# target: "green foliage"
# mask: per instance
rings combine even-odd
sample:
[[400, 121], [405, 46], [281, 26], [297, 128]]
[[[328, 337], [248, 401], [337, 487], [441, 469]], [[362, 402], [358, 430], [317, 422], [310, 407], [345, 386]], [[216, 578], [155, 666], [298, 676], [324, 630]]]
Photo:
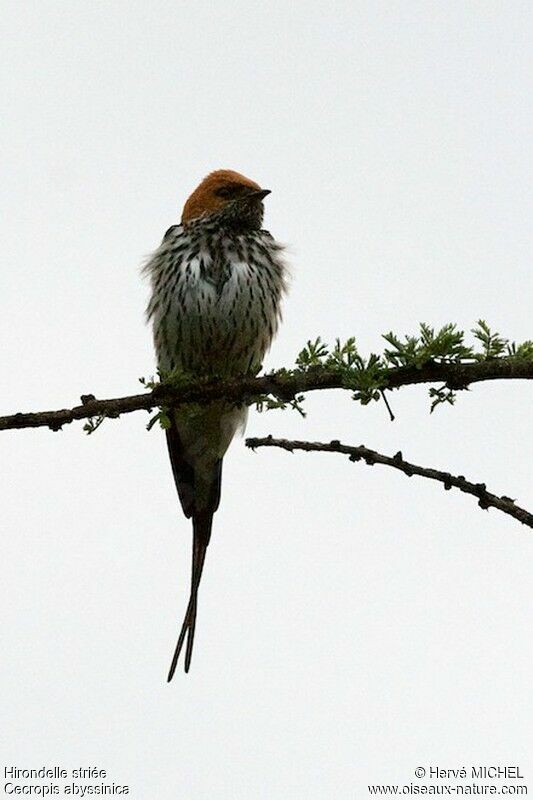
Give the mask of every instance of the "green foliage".
[[306, 345], [302, 350], [297, 357], [296, 362], [297, 367], [304, 371], [312, 368], [318, 366], [322, 367], [324, 359], [328, 356], [328, 347], [322, 342], [320, 337], [317, 337], [314, 342], [308, 341]]
[[[159, 411], [153, 415], [151, 417], [146, 427], [147, 431], [149, 431], [158, 423], [163, 430], [169, 429], [172, 424], [168, 415], [168, 409], [161, 407]], [[152, 391], [157, 387], [159, 387], [163, 379], [161, 374], [159, 371], [159, 381], [153, 375], [148, 378], [140, 377], [139, 381], [147, 390]]]
[[159, 412], [153, 415], [150, 419], [146, 427], [149, 432], [157, 422], [163, 430], [168, 430], [171, 426], [171, 422], [168, 409], [162, 408]]
[[307, 372], [319, 368], [339, 376], [344, 387], [353, 390], [353, 398], [364, 404], [380, 399], [380, 392], [383, 387], [382, 374], [383, 370], [380, 357], [373, 353], [365, 360], [358, 352], [355, 337], [350, 337], [343, 345], [337, 337], [334, 348], [330, 351], [327, 345], [319, 337], [313, 342], [309, 341], [297, 357], [296, 365], [301, 372]]
[[508, 339], [501, 337], [499, 333], [493, 333], [487, 324], [484, 320], [479, 320], [476, 328], [472, 329], [473, 336], [482, 344], [482, 352], [474, 354], [474, 358], [479, 361], [505, 357], [520, 359], [529, 359], [533, 358], [533, 341], [528, 340], [518, 345], [514, 342], [510, 343]]
[[304, 395], [300, 395], [294, 398], [287, 400], [273, 397], [269, 395], [262, 395], [257, 399], [255, 401], [255, 408], [260, 413], [270, 410], [284, 410], [289, 409], [296, 410], [302, 417], [306, 418], [306, 413], [303, 407]]
[[476, 360], [480, 361], [502, 357], [507, 350], [508, 340], [504, 339], [497, 333], [493, 333], [487, 324], [484, 320], [479, 320], [477, 327], [471, 330], [474, 336], [482, 345], [482, 352], [475, 355]]
[[153, 375], [149, 378], [140, 377], [138, 380], [147, 390], [151, 391], [159, 385], [159, 381], [157, 381]]
[[[351, 337], [344, 342], [337, 338], [332, 348], [319, 337], [313, 341], [309, 340], [298, 355], [293, 369], [281, 369], [271, 373], [274, 388], [271, 393], [247, 398], [243, 402], [254, 403], [259, 412], [277, 409], [292, 409], [305, 416], [302, 404], [305, 398], [302, 394], [295, 396], [284, 391], [283, 380], [315, 372], [336, 376], [344, 388], [351, 390], [353, 399], [364, 405], [382, 399], [387, 403], [384, 393], [388, 386], [390, 373], [399, 369], [420, 370], [432, 364], [469, 365], [496, 359], [533, 360], [533, 341], [528, 340], [520, 344], [511, 343], [497, 332], [493, 332], [484, 320], [480, 320], [472, 330], [474, 341], [471, 345], [465, 341], [465, 333], [451, 322], [436, 330], [425, 323], [420, 323], [418, 334], [400, 336], [392, 332], [384, 333], [383, 338], [387, 344], [382, 354], [371, 353], [366, 359], [358, 351], [355, 338]], [[213, 376], [201, 379], [176, 371], [159, 376], [159, 381], [153, 378], [140, 380], [145, 388], [151, 390], [161, 386], [173, 389], [183, 389], [190, 385], [197, 388], [200, 381], [212, 382], [217, 379]], [[444, 385], [429, 388], [432, 413], [439, 405], [455, 403], [458, 389]], [[158, 423], [165, 429], [170, 426], [169, 410], [163, 408], [149, 420], [148, 430]], [[89, 420], [84, 429], [91, 434], [103, 422], [103, 417]], [[260, 370], [257, 364], [249, 374], [254, 375]]]
[[464, 332], [457, 329], [455, 324], [447, 324], [436, 333], [434, 329], [424, 323], [420, 323], [420, 336], [408, 336], [402, 341], [392, 332], [382, 336], [390, 344], [392, 349], [385, 349], [383, 356], [384, 363], [393, 367], [406, 366], [412, 366], [420, 368], [432, 360], [439, 363], [456, 363], [466, 360], [471, 360], [474, 356], [472, 349], [464, 345]]
[[533, 340], [526, 340], [526, 341], [518, 345], [514, 342], [507, 344], [507, 355], [510, 357], [522, 360], [529, 360], [533, 359]]
[[439, 387], [430, 387], [428, 391], [429, 396], [432, 400], [430, 411], [431, 414], [437, 406], [441, 404], [448, 403], [451, 405], [455, 405], [456, 396], [456, 392], [443, 385]]
[[[407, 335], [402, 338], [392, 332], [382, 335], [388, 345], [382, 355], [371, 354], [367, 360], [361, 357], [357, 350], [355, 339], [351, 336], [343, 345], [338, 338], [332, 351], [318, 336], [314, 341], [309, 341], [296, 358], [296, 367], [304, 373], [314, 369], [322, 369], [341, 375], [344, 387], [354, 389], [353, 399], [365, 404], [380, 399], [387, 384], [387, 372], [392, 368], [410, 368], [421, 369], [431, 363], [442, 364], [469, 364], [497, 358], [533, 359], [533, 341], [529, 340], [519, 345], [511, 344], [498, 333], [492, 331], [484, 320], [479, 320], [472, 332], [475, 339], [481, 343], [481, 349], [476, 349], [465, 342], [465, 333], [451, 322], [436, 331], [426, 323], [420, 323], [418, 336]], [[445, 403], [453, 405], [456, 399], [456, 391], [444, 386], [430, 388], [431, 412], [438, 406]]]
[[83, 429], [89, 436], [93, 433], [100, 427], [107, 416], [106, 414], [102, 414], [96, 417], [89, 417], [83, 427]]
[[[190, 385], [198, 385], [198, 379], [194, 379], [177, 370], [165, 373], [158, 371], [158, 381], [153, 375], [149, 378], [139, 377], [140, 383], [147, 389], [151, 391], [162, 386], [172, 389], [182, 389]], [[164, 430], [168, 430], [171, 426], [170, 411], [167, 407], [161, 406], [159, 411], [151, 417], [146, 427], [149, 432], [157, 423]]]

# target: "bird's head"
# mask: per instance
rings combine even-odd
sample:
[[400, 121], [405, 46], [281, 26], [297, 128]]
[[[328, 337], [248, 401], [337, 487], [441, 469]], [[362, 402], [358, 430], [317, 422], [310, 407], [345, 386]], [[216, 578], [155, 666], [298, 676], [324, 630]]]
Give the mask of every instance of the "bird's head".
[[271, 191], [263, 189], [256, 183], [237, 172], [230, 170], [219, 170], [209, 174], [199, 185], [186, 201], [182, 215], [182, 223], [187, 224], [201, 217], [213, 215], [219, 215], [221, 223], [237, 230], [257, 230], [261, 228], [264, 210], [263, 200]]

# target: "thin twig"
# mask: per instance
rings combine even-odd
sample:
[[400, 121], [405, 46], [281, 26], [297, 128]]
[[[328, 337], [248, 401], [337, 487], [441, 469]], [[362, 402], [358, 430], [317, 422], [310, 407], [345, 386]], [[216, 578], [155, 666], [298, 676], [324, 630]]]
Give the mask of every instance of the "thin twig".
[[[43, 427], [59, 431], [62, 426], [77, 420], [103, 416], [110, 418], [140, 410], [150, 410], [159, 406], [172, 407], [187, 403], [204, 403], [224, 398], [231, 402], [251, 403], [257, 398], [271, 395], [282, 400], [290, 401], [303, 392], [328, 389], [339, 389], [346, 388], [343, 377], [337, 372], [321, 368], [313, 368], [313, 370], [237, 378], [228, 380], [196, 381], [173, 389], [161, 384], [150, 392], [125, 397], [98, 400], [92, 395], [82, 395], [82, 404], [71, 408], [49, 411], [16, 414], [0, 417], [0, 430]], [[464, 389], [474, 383], [491, 380], [510, 379], [533, 379], [533, 359], [499, 358], [475, 363], [441, 363], [433, 361], [421, 367], [401, 367], [386, 369], [382, 373], [383, 389], [393, 389], [409, 385], [439, 382], [451, 389]]]
[[259, 447], [275, 447], [284, 449], [291, 452], [295, 450], [342, 453], [349, 456], [350, 461], [358, 461], [363, 460], [367, 465], [382, 464], [395, 468], [408, 476], [417, 475], [441, 482], [446, 490], [454, 487], [465, 493], [475, 496], [478, 500], [478, 504], [481, 508], [486, 509], [493, 507], [515, 518], [525, 525], [533, 528], [533, 514], [517, 506], [514, 500], [505, 496], [499, 497], [487, 491], [485, 483], [471, 483], [462, 476], [454, 476], [449, 473], [419, 466], [404, 460], [401, 451], [392, 457], [386, 456], [364, 446], [350, 446], [342, 444], [337, 440], [326, 443], [278, 439], [269, 436], [265, 438], [246, 438], [246, 446], [254, 450]]
[[390, 421], [392, 422], [395, 420], [395, 416], [393, 413], [385, 393], [386, 392], [382, 391], [380, 393], [384, 402], [386, 407], [389, 414]]

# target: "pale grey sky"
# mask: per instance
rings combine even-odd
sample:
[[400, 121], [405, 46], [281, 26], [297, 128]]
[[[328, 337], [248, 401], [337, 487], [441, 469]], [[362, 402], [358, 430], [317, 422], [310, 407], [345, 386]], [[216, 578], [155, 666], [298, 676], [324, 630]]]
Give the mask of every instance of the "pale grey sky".
[[[529, 2], [134, 2], [2, 2], [2, 240], [4, 267], [0, 273], [1, 413], [68, 406], [89, 391], [101, 397], [138, 392], [137, 378], [155, 371], [151, 336], [142, 319], [148, 291], [138, 267], [179, 215], [186, 196], [210, 169], [235, 168], [273, 190], [267, 203], [266, 226], [288, 246], [294, 277], [282, 327], [266, 365], [290, 365], [307, 337], [356, 336], [362, 352], [382, 349], [381, 332], [413, 333], [421, 320], [438, 326], [452, 320], [468, 330], [480, 316], [513, 340], [531, 339], [533, 10]], [[88, 439], [77, 425], [60, 432], [26, 431], [1, 433], [2, 529], [2, 762], [21, 767], [99, 765], [138, 800], [364, 799], [368, 783], [417, 783], [413, 770], [420, 765], [520, 764], [533, 789], [531, 658], [533, 537], [516, 522], [437, 485], [329, 456], [248, 451], [236, 440], [226, 459], [222, 501], [203, 579], [193, 671], [164, 682], [188, 590], [191, 532], [181, 514], [160, 432], [145, 432], [146, 414], [110, 422]], [[383, 406], [361, 408], [339, 392], [308, 397], [306, 421], [291, 413], [250, 414], [247, 434], [343, 440], [464, 474], [531, 507], [531, 387], [520, 382], [479, 385], [430, 417], [424, 388], [405, 389], [391, 397], [397, 420], [391, 425]]]

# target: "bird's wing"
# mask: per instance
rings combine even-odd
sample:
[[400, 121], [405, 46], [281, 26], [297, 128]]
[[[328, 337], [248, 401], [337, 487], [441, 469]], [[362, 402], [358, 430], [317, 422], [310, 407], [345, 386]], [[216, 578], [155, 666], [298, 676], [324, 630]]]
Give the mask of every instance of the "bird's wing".
[[[167, 443], [175, 484], [185, 517], [190, 518], [196, 509], [196, 486], [194, 466], [187, 460], [184, 454], [184, 449], [176, 422], [173, 418], [170, 427], [166, 432]], [[211, 479], [207, 499], [203, 500], [201, 510], [215, 512], [219, 507], [221, 492], [222, 458], [213, 463]]]
[[175, 420], [171, 418], [171, 426], [166, 431], [166, 436], [169, 455], [175, 483], [182, 508], [184, 513], [187, 518], [191, 518], [194, 508], [194, 467], [184, 458], [184, 450]]

